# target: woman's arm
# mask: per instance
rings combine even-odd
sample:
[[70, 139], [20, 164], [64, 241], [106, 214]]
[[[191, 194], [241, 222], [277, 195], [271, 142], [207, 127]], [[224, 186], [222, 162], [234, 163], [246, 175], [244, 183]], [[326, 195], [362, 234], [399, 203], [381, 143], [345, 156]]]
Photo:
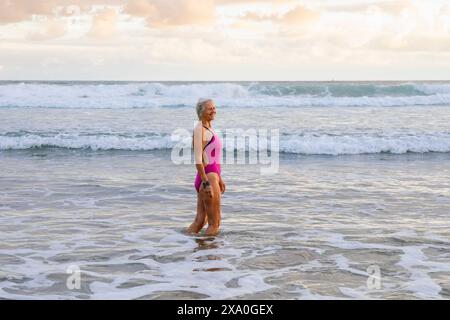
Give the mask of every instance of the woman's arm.
[[224, 181], [223, 181], [221, 176], [219, 174], [219, 185], [222, 195], [225, 192], [226, 188]]
[[204, 182], [208, 181], [208, 179], [204, 169], [203, 160], [202, 162], [203, 147], [203, 143], [202, 139], [203, 133], [203, 129], [201, 125], [197, 125], [194, 130], [194, 155], [196, 167], [199, 174], [201, 178], [202, 182]]

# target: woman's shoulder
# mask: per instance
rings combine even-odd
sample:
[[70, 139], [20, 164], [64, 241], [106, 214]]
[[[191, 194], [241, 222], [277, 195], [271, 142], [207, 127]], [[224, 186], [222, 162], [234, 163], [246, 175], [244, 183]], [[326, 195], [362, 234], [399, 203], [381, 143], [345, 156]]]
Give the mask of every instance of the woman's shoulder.
[[203, 129], [202, 123], [200, 122], [196, 124], [194, 128], [194, 134], [201, 134]]

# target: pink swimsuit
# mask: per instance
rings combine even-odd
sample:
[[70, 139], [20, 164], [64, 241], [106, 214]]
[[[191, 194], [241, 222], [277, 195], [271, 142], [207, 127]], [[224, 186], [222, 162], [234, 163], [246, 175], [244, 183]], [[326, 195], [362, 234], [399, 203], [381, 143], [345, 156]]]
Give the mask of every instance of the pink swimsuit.
[[[220, 176], [221, 172], [221, 168], [220, 164], [222, 153], [222, 143], [217, 134], [213, 133], [210, 129], [204, 126], [207, 129], [214, 135], [204, 148], [203, 151], [205, 151], [207, 155], [209, 160], [208, 164], [204, 166], [205, 172], [207, 174], [211, 172], [216, 172]], [[199, 192], [201, 183], [201, 178], [199, 173], [197, 172], [194, 185], [198, 193]]]

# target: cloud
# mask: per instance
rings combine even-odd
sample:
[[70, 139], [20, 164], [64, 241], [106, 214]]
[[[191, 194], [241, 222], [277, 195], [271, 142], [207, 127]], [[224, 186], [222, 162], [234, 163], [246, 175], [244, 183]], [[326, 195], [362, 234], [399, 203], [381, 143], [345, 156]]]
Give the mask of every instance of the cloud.
[[51, 67], [60, 66], [64, 63], [62, 59], [57, 57], [47, 57], [40, 63], [42, 67]]
[[382, 51], [409, 52], [409, 53], [416, 52], [423, 52], [450, 53], [450, 37], [446, 36], [408, 34], [404, 36], [398, 37], [394, 35], [389, 35], [383, 34], [373, 39], [367, 46], [367, 48]]
[[128, 14], [140, 17], [146, 17], [156, 15], [158, 14], [158, 10], [157, 6], [150, 1], [144, 0], [131, 0], [126, 6], [124, 12]]
[[4, 24], [18, 22], [31, 19], [31, 16], [35, 14], [38, 15], [48, 15], [52, 14], [52, 10], [56, 4], [56, 1], [38, 1], [16, 0], [0, 0], [0, 23]]
[[[231, 4], [254, 4], [263, 3], [268, 4], [293, 3], [292, 0], [281, 0], [277, 1], [269, 0], [203, 0], [200, 2], [197, 0], [44, 0], [40, 1], [32, 0], [0, 0], [0, 24], [6, 24], [32, 20], [34, 16], [43, 16], [49, 18], [63, 17], [80, 15], [85, 13], [94, 14], [93, 10], [94, 6], [104, 6], [109, 7], [114, 6], [123, 8], [123, 13], [136, 17], [140, 17], [145, 19], [149, 27], [154, 28], [176, 26], [189, 26], [198, 25], [203, 26], [213, 25], [216, 21], [216, 8], [220, 6]], [[299, 5], [280, 20], [291, 24], [302, 23], [306, 20], [312, 20], [315, 16], [314, 12]], [[107, 23], [103, 19], [115, 19], [112, 17], [95, 16], [94, 22], [101, 24]]]
[[116, 25], [118, 17], [116, 10], [110, 9], [105, 9], [99, 13], [94, 16], [91, 29], [88, 35], [95, 38], [103, 38], [112, 36], [116, 30]]
[[450, 5], [448, 5], [443, 7], [442, 7], [437, 18], [437, 23], [440, 25], [444, 32], [449, 33], [450, 33]]
[[[188, 77], [185, 71], [189, 68], [217, 67], [228, 74], [233, 70], [238, 77], [240, 70], [249, 65], [255, 66], [255, 74], [264, 70], [286, 70], [287, 74], [311, 66], [325, 69], [334, 65], [343, 70], [356, 66], [370, 67], [399, 63], [415, 65], [438, 63], [445, 64], [450, 55], [450, 6], [444, 1], [386, 1], [368, 0], [354, 1], [272, 0], [41, 0], [10, 0], [8, 7], [5, 0], [0, 0], [0, 36], [1, 42], [0, 61], [5, 67], [1, 73], [3, 78], [14, 76], [13, 70], [20, 66], [25, 70], [41, 57], [40, 61], [47, 57], [59, 58], [64, 64], [54, 59], [46, 60], [47, 69], [56, 74], [59, 70], [70, 78], [74, 74], [98, 74], [132, 78], [133, 74], [145, 76], [141, 65], [154, 66], [158, 70], [171, 70], [173, 77]], [[134, 73], [122, 72], [129, 65], [135, 66]], [[33, 75], [40, 76], [40, 69], [35, 69]], [[38, 19], [32, 19], [34, 14], [43, 15]], [[70, 59], [76, 62], [73, 66], [69, 66]], [[68, 18], [79, 14], [79, 19]], [[68, 8], [80, 8], [72, 12]]]
[[186, 25], [209, 25], [214, 22], [215, 10], [215, 0], [203, 0], [200, 5], [198, 0], [130, 0], [125, 7], [124, 12], [130, 15], [141, 17], [144, 17], [150, 27], [178, 26]]
[[308, 7], [298, 6], [291, 10], [286, 13], [286, 14], [281, 17], [280, 21], [285, 24], [292, 25], [306, 24], [315, 21], [320, 17], [320, 13], [307, 8]]
[[50, 17], [56, 17], [60, 15], [64, 16], [78, 14], [90, 11], [94, 5], [99, 5], [112, 6], [125, 4], [127, 0], [0, 0], [0, 24], [7, 24], [30, 20], [32, 19], [33, 15], [40, 15]]
[[358, 3], [348, 4], [349, 3], [328, 5], [322, 7], [323, 11], [335, 12], [358, 13], [362, 13], [366, 12], [370, 10], [379, 10], [385, 13], [393, 15], [399, 15], [405, 10], [409, 9], [413, 7], [411, 0], [384, 1], [370, 1], [362, 1]]
[[275, 14], [260, 14], [253, 12], [248, 12], [240, 19], [244, 20], [261, 22], [270, 21], [283, 24], [292, 26], [299, 25], [304, 25], [318, 20], [320, 16], [320, 12], [310, 9], [304, 6], [299, 5], [281, 15]]
[[277, 4], [282, 3], [295, 3], [298, 1], [292, 0], [215, 0], [215, 2], [219, 5], [227, 5], [242, 4], [246, 4], [265, 3]]
[[31, 33], [27, 37], [27, 39], [34, 41], [39, 41], [52, 39], [64, 36], [66, 32], [66, 24], [60, 21], [58, 21], [54, 19], [50, 19], [45, 22], [44, 31]]
[[403, 0], [401, 1], [388, 1], [375, 4], [374, 6], [389, 14], [395, 15], [399, 15], [400, 14], [406, 10], [413, 9], [413, 5], [411, 1], [409, 0]]

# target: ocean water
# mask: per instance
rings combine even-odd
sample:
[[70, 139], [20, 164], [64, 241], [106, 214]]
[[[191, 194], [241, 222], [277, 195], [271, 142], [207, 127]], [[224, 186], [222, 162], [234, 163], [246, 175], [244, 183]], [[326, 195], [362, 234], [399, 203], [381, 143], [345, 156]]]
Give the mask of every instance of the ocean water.
[[[450, 82], [0, 82], [0, 298], [13, 299], [311, 299], [333, 298], [338, 299], [449, 299], [450, 292]], [[191, 236], [182, 232], [195, 216], [196, 194], [193, 184], [196, 169], [193, 164], [174, 164], [171, 149], [189, 137], [196, 119], [194, 105], [199, 97], [212, 97], [217, 104], [217, 118], [213, 125], [219, 133], [234, 128], [246, 130], [277, 129], [279, 133], [279, 168], [277, 174], [261, 175], [261, 165], [225, 163], [222, 168], [227, 190], [222, 199], [222, 230], [217, 237]], [[80, 288], [66, 286], [73, 270], [80, 270]]]

